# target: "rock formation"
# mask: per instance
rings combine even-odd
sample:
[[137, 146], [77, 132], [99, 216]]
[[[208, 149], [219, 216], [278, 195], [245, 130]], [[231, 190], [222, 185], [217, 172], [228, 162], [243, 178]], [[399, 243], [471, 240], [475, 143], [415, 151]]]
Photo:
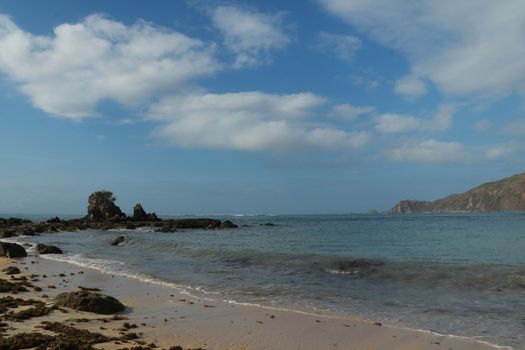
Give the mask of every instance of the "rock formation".
[[48, 254], [63, 254], [63, 251], [59, 248], [55, 246], [51, 245], [47, 245], [39, 243], [38, 243], [35, 249], [36, 251], [39, 255]]
[[4, 257], [13, 258], [22, 257], [26, 257], [27, 255], [25, 248], [18, 244], [14, 243], [0, 242], [0, 256]]
[[157, 215], [154, 213], [146, 213], [146, 211], [145, 211], [140, 203], [139, 203], [134, 206], [133, 211], [133, 215], [132, 219], [138, 221], [154, 221], [158, 220]]
[[390, 211], [392, 213], [409, 213], [432, 212], [471, 212], [502, 211], [521, 211], [525, 210], [525, 173], [521, 173], [498, 181], [486, 183], [472, 189], [464, 193], [451, 195], [445, 198], [434, 201], [404, 200], [395, 205]]
[[94, 221], [117, 220], [124, 219], [126, 216], [121, 210], [115, 203], [116, 199], [111, 191], [99, 191], [91, 194], [88, 199], [88, 210], [87, 219]]
[[91, 312], [101, 314], [114, 314], [125, 310], [125, 306], [113, 297], [87, 291], [78, 291], [76, 292], [67, 292], [58, 294], [55, 298], [55, 305], [58, 306], [66, 307], [77, 310]]

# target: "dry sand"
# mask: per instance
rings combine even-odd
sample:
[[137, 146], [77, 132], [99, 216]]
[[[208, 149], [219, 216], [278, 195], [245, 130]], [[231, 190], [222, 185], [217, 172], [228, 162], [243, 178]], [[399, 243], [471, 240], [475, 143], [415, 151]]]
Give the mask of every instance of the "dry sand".
[[[147, 344], [154, 343], [161, 349], [177, 345], [187, 348], [223, 349], [299, 349], [303, 350], [336, 349], [391, 349], [408, 350], [415, 349], [456, 350], [501, 348], [472, 339], [434, 334], [429, 332], [385, 326], [354, 318], [325, 314], [312, 314], [194, 298], [175, 289], [124, 277], [106, 275], [94, 270], [36, 257], [21, 259], [0, 259], [0, 270], [9, 265], [19, 267], [23, 275], [40, 275], [33, 284], [42, 288], [41, 292], [18, 293], [17, 298], [40, 298], [47, 293], [50, 304], [53, 297], [60, 292], [78, 290], [79, 286], [102, 289], [102, 293], [115, 297], [129, 308], [121, 315], [128, 318], [127, 322], [138, 325], [136, 329], [125, 331], [121, 329], [124, 321], [101, 321], [108, 316], [70, 310], [67, 314], [57, 310], [46, 316], [34, 318], [23, 322], [8, 322], [11, 328], [8, 335], [20, 332], [31, 332], [43, 321], [58, 321], [111, 336], [132, 331], [139, 335], [139, 343]], [[94, 346], [103, 349], [118, 349], [137, 345], [136, 340], [125, 344], [105, 343]], [[90, 322], [74, 322], [70, 320], [85, 318]], [[10, 279], [2, 273], [0, 278]], [[7, 295], [0, 292], [0, 297]]]

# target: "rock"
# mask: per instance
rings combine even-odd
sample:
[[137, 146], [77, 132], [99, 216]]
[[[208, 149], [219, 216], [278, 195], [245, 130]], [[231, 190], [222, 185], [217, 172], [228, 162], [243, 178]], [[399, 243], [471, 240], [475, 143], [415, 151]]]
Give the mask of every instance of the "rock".
[[158, 220], [157, 215], [154, 213], [146, 213], [146, 211], [145, 211], [140, 203], [139, 203], [134, 206], [133, 211], [133, 215], [132, 219], [138, 221], [154, 221]]
[[8, 266], [2, 270], [5, 274], [10, 275], [18, 274], [22, 272], [15, 266]]
[[94, 221], [119, 220], [125, 219], [125, 214], [121, 210], [115, 203], [116, 199], [111, 191], [99, 191], [91, 194], [88, 199], [88, 210], [87, 219]]
[[48, 220], [47, 221], [48, 224], [59, 223], [61, 223], [61, 219], [59, 217], [55, 217], [53, 218], [52, 218]]
[[99, 314], [112, 314], [124, 311], [125, 307], [122, 303], [113, 297], [87, 291], [78, 291], [74, 292], [61, 293], [54, 298], [56, 306], [66, 307], [77, 310], [91, 312]]
[[0, 256], [12, 258], [22, 257], [26, 257], [27, 253], [25, 249], [21, 245], [14, 243], [0, 242]]
[[231, 221], [229, 220], [225, 220], [225, 221], [221, 223], [221, 228], [229, 229], [234, 228], [238, 228], [238, 226]]
[[63, 251], [59, 248], [55, 246], [51, 245], [46, 245], [39, 243], [36, 247], [36, 252], [41, 255], [46, 254], [63, 254]]
[[264, 226], [274, 226], [276, 225], [270, 222], [266, 222], [268, 223], [262, 223], [259, 225]]
[[155, 229], [154, 233], [155, 232], [162, 233], [171, 233], [179, 231], [172, 225], [164, 225], [159, 228]]
[[120, 236], [118, 236], [113, 239], [110, 244], [113, 246], [115, 246], [119, 245], [125, 241], [126, 237], [122, 235]]
[[355, 275], [359, 276], [376, 271], [376, 267], [383, 265], [385, 263], [365, 260], [359, 259], [354, 260], [340, 261], [333, 264], [329, 269], [330, 272], [335, 273], [347, 275]]

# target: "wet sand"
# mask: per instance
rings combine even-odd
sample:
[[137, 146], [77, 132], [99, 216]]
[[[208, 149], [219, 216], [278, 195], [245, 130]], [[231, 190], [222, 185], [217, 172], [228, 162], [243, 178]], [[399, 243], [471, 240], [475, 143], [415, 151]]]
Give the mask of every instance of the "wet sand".
[[[430, 349], [463, 350], [507, 348], [494, 346], [474, 339], [440, 335], [428, 332], [387, 326], [355, 318], [329, 314], [315, 314], [245, 305], [196, 298], [172, 288], [125, 277], [108, 275], [86, 268], [36, 257], [21, 259], [0, 258], [0, 270], [7, 266], [17, 266], [25, 276], [36, 275], [34, 285], [40, 287], [43, 291], [31, 291], [17, 294], [16, 298], [45, 300], [50, 306], [54, 296], [61, 292], [78, 290], [79, 286], [100, 289], [101, 293], [115, 297], [128, 307], [121, 315], [127, 320], [110, 320], [110, 316], [70, 310], [66, 313], [56, 309], [46, 316], [32, 318], [23, 322], [7, 322], [9, 327], [6, 336], [22, 332], [33, 332], [42, 321], [64, 322], [69, 325], [114, 337], [136, 332], [138, 339], [125, 342], [119, 341], [97, 344], [94, 348], [105, 349], [119, 349], [141, 345], [155, 344], [158, 348], [168, 349], [178, 344], [185, 349], [203, 348], [208, 349], [252, 350], [259, 349], [302, 349], [306, 350], [333, 349], [397, 349], [401, 350]], [[125, 329], [124, 321], [137, 328]], [[11, 277], [1, 273], [0, 277], [8, 281]], [[0, 297], [12, 294], [0, 292]], [[41, 298], [44, 293], [49, 298]]]

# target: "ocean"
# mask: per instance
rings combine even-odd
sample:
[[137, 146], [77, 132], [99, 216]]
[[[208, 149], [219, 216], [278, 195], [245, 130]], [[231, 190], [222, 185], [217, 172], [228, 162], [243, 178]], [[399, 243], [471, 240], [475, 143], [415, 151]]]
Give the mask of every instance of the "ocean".
[[[123, 275], [172, 286], [199, 297], [314, 312], [323, 311], [355, 316], [390, 325], [428, 330], [444, 334], [473, 337], [496, 344], [512, 346], [517, 349], [525, 349], [525, 213], [453, 213], [455, 214], [355, 215], [259, 216], [221, 216], [215, 218], [232, 220], [241, 227], [227, 230], [183, 230], [173, 233], [157, 233], [146, 230], [137, 230], [66, 232], [15, 238], [25, 243], [38, 242], [57, 245], [67, 253], [63, 256], [53, 255], [46, 258], [97, 269], [106, 273]], [[108, 244], [117, 235], [126, 235], [126, 242], [118, 247]]]

